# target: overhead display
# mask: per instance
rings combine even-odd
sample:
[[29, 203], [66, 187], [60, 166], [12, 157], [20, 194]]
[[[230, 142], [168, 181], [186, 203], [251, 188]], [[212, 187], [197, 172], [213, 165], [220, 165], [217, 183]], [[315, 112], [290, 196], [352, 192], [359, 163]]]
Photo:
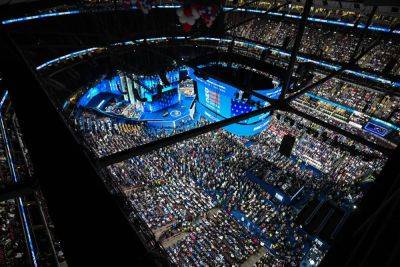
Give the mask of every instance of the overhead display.
[[[208, 121], [214, 122], [229, 118], [250, 112], [269, 105], [269, 103], [253, 95], [245, 97], [242, 90], [210, 77], [205, 78], [196, 76], [193, 70], [189, 71], [190, 76], [196, 84], [199, 105], [198, 109]], [[270, 120], [269, 113], [265, 113], [226, 127], [225, 129], [236, 135], [243, 136], [252, 136], [264, 130], [268, 125]], [[259, 93], [270, 98], [278, 98], [281, 90], [280, 86], [270, 89], [258, 90]]]

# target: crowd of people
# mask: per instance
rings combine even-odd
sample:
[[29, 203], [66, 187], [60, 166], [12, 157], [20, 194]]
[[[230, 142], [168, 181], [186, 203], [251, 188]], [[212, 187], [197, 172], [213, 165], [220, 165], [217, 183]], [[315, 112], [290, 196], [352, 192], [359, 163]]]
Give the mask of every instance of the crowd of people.
[[26, 248], [24, 240], [23, 230], [19, 216], [18, 205], [16, 201], [13, 199], [0, 202], [0, 264], [6, 266], [22, 266], [28, 263], [28, 259], [29, 257], [26, 253]]
[[28, 259], [29, 257], [26, 253], [27, 249], [24, 241], [23, 230], [19, 216], [18, 207], [18, 203], [14, 200], [9, 200], [0, 202], [0, 265], [5, 266], [23, 266], [28, 264]]
[[[251, 138], [237, 137], [221, 129], [111, 165], [107, 168], [113, 181], [117, 184], [137, 214], [162, 243], [172, 262], [180, 266], [232, 265], [238, 266], [261, 253], [255, 266], [298, 266], [315, 240], [294, 222], [305, 200], [315, 197], [332, 201], [342, 209], [350, 209], [357, 205], [364, 193], [363, 184], [367, 177], [374, 176], [381, 171], [386, 160], [382, 154], [292, 114], [281, 112], [276, 112], [267, 130]], [[385, 142], [373, 135], [366, 135], [362, 130], [349, 124], [364, 125], [370, 115], [394, 123], [400, 123], [399, 99], [367, 88], [337, 79], [332, 79], [310, 92], [316, 95], [360, 111], [357, 116], [328, 104], [317, 103], [309, 96], [304, 96], [292, 102], [294, 107], [377, 143]], [[188, 129], [184, 127], [173, 132], [166, 129], [154, 129], [144, 124], [131, 124], [84, 111], [75, 118], [75, 124], [94, 153], [100, 157], [155, 140]], [[301, 53], [326, 60], [343, 63], [349, 61], [359, 40], [359, 32], [314, 25], [307, 25], [302, 41]], [[272, 18], [261, 18], [244, 24], [231, 30], [231, 34], [261, 42], [289, 51], [293, 45], [297, 24], [289, 19], [279, 21]], [[399, 75], [399, 64], [390, 64], [400, 52], [400, 45], [395, 39], [388, 37], [382, 41], [358, 63], [360, 67], [372, 72], [385, 72], [390, 75]], [[284, 135], [293, 135], [296, 139], [291, 157], [282, 156], [278, 151]], [[288, 203], [268, 192], [267, 185], [290, 197]], [[233, 13], [226, 16], [228, 26], [247, 18]], [[369, 45], [376, 36], [371, 32], [367, 34], [361, 46]], [[250, 55], [262, 56], [259, 50], [247, 50]], [[315, 74], [314, 80], [321, 78], [321, 74]], [[196, 126], [206, 124], [201, 119]], [[321, 16], [315, 9], [314, 16]]]
[[111, 101], [107, 104], [107, 106], [101, 108], [106, 112], [115, 115], [120, 115], [133, 119], [139, 119], [141, 115], [141, 111], [140, 110], [136, 105], [123, 101], [119, 102]]
[[[367, 18], [362, 16], [360, 19], [360, 14], [368, 14], [368, 9], [357, 10], [356, 7], [352, 10], [348, 8], [340, 9], [333, 9], [329, 6], [323, 6], [316, 4], [310, 11], [310, 16], [313, 17], [325, 19], [339, 20], [341, 21], [353, 23], [359, 19], [360, 21], [365, 23]], [[388, 27], [399, 21], [398, 17], [394, 17], [387, 14], [376, 14], [373, 18], [371, 23], [375, 26], [383, 26]], [[301, 16], [303, 9], [303, 4], [299, 3], [292, 2], [292, 4], [281, 8], [280, 11], [286, 13]], [[260, 1], [252, 2], [247, 6], [250, 8], [256, 8], [267, 9], [271, 8], [275, 6], [275, 1]], [[235, 7], [235, 3], [238, 4], [237, 1], [230, 0], [226, 1], [226, 5]], [[348, 1], [351, 2], [357, 2], [355, 1]]]
[[[295, 150], [294, 155], [301, 157], [307, 160], [308, 164], [312, 165], [319, 169], [325, 173], [330, 173], [335, 166], [341, 158], [341, 152], [339, 148], [328, 145], [321, 141], [315, 139], [307, 135], [303, 135], [299, 140]], [[330, 153], [326, 153], [326, 151], [330, 151]]]
[[275, 258], [273, 255], [266, 253], [255, 262], [254, 266], [257, 267], [271, 266], [276, 267], [281, 267], [285, 266], [285, 263]]
[[[329, 198], [334, 200], [340, 204], [356, 202], [362, 197], [362, 191], [359, 186], [362, 180], [371, 173], [378, 173], [383, 167], [385, 160], [380, 154], [373, 157], [375, 159], [365, 159], [365, 154], [375, 153], [364, 146], [357, 147], [358, 154], [354, 156], [354, 152], [345, 149], [352, 146], [352, 142], [342, 137], [338, 139], [337, 135], [332, 132], [327, 132], [328, 139], [306, 133], [310, 126], [309, 122], [298, 117], [294, 117], [298, 121], [294, 125], [281, 119], [279, 124], [272, 124], [267, 132], [273, 132], [277, 140], [274, 149], [278, 149], [282, 136], [288, 134], [298, 137], [292, 153], [297, 156], [297, 160], [289, 159], [271, 151], [273, 150], [262, 150], [253, 145], [252, 147], [257, 148], [257, 154], [262, 155], [268, 162], [262, 162], [258, 164], [258, 173], [263, 172], [269, 174], [263, 178], [270, 183], [283, 189], [288, 195], [292, 195], [302, 187], [311, 192], [325, 192], [329, 194]], [[315, 168], [304, 168], [304, 162], [314, 167]], [[320, 162], [321, 166], [318, 166], [312, 162]], [[303, 151], [311, 151], [312, 148], [314, 153], [306, 153]], [[274, 140], [267, 139], [271, 145]], [[265, 139], [265, 133], [262, 133], [262, 138]], [[329, 171], [324, 173], [328, 167], [329, 165]], [[314, 169], [319, 167], [319, 172]], [[302, 141], [305, 139], [309, 140], [306, 142]], [[286, 130], [290, 127], [290, 131]], [[259, 167], [262, 163], [263, 167]], [[340, 142], [341, 146], [337, 145]], [[311, 179], [315, 177], [318, 179]]]
[[211, 214], [206, 214], [193, 223], [188, 230], [188, 233], [183, 240], [178, 241], [175, 245], [167, 249], [172, 261], [179, 266], [205, 266], [210, 265], [233, 266], [239, 266], [239, 264], [245, 262], [248, 257], [255, 253], [261, 244], [251, 236], [247, 231], [228, 215], [219, 210]]
[[303, 95], [291, 103], [295, 108], [306, 113], [311, 114], [315, 117], [332, 125], [336, 126], [367, 140], [385, 147], [394, 148], [399, 141], [395, 139], [398, 131], [392, 129], [386, 131], [394, 131], [394, 135], [392, 137], [384, 138], [368, 131], [364, 130], [364, 126], [370, 121], [369, 117], [360, 112], [355, 111], [355, 112], [342, 109], [322, 101], [316, 101], [307, 95]]
[[[305, 158], [303, 153], [296, 151], [304, 151], [300, 140], [294, 149], [294, 154], [305, 160], [311, 157], [315, 161], [321, 161], [321, 159], [334, 159], [327, 164], [332, 168], [321, 178], [327, 182], [322, 184], [320, 178], [313, 186], [313, 190], [327, 193], [329, 199], [333, 200], [337, 203], [346, 204], [353, 204], [358, 202], [363, 195], [363, 191], [360, 186], [365, 178], [370, 175], [375, 175], [381, 171], [387, 158], [380, 153], [372, 150], [364, 145], [356, 144], [350, 140], [333, 132], [327, 131], [326, 137], [312, 135], [308, 135], [308, 139], [313, 141], [307, 143], [319, 143], [320, 145], [314, 148], [314, 153], [310, 154]], [[291, 115], [298, 122], [292, 127], [304, 129], [310, 128], [310, 122], [295, 116]]]
[[[343, 105], [347, 106], [365, 114], [379, 118], [400, 125], [400, 113], [396, 112], [400, 107], [400, 98], [397, 96], [384, 94], [383, 92], [375, 91], [365, 87], [337, 79], [332, 79], [313, 89], [312, 93]], [[316, 72], [313, 82], [315, 82], [324, 77]]]
[[79, 116], [75, 116], [72, 120], [73, 126], [83, 135], [83, 139], [87, 145], [88, 148], [98, 157], [102, 157], [108, 155], [130, 148], [140, 145], [175, 134], [188, 130], [191, 128], [199, 127], [207, 123], [205, 120], [191, 123], [186, 123], [174, 129], [155, 129], [151, 127], [147, 127], [146, 122], [129, 123], [121, 120], [117, 122], [113, 118], [90, 111], [82, 111]]
[[[143, 176], [151, 178], [155, 175], [170, 180], [163, 183], [150, 183], [130, 193], [130, 198], [133, 204], [139, 211], [146, 222], [155, 230], [160, 227], [170, 224], [178, 224], [184, 221], [191, 221], [215, 207], [222, 209], [226, 212], [240, 211], [246, 219], [253, 222], [264, 238], [272, 239], [274, 249], [279, 256], [288, 257], [294, 260], [296, 255], [290, 255], [293, 251], [286, 252], [291, 242], [283, 242], [291, 237], [289, 234], [291, 226], [285, 223], [285, 215], [293, 221], [295, 215], [288, 211], [284, 211], [287, 207], [274, 208], [269, 201], [272, 197], [258, 186], [249, 181], [244, 174], [247, 168], [253, 163], [254, 158], [246, 160], [245, 155], [251, 155], [250, 151], [242, 151], [241, 145], [234, 141], [234, 137], [221, 131], [213, 134], [207, 134], [201, 137], [186, 141], [174, 148], [157, 151], [156, 155], [152, 154], [139, 157], [142, 165]], [[157, 161], [161, 163], [154, 166], [153, 162]]]
[[[361, 155], [355, 155], [344, 149], [351, 141], [321, 127], [320, 132], [325, 131], [325, 139], [308, 131], [311, 127], [309, 122], [299, 119], [294, 115], [279, 112], [273, 119], [268, 129], [253, 138], [238, 137], [221, 129], [112, 165], [107, 168], [114, 182], [118, 185], [140, 217], [165, 245], [171, 260], [179, 265], [196, 265], [201, 266], [218, 262], [222, 264], [239, 265], [254, 255], [261, 249], [266, 251], [267, 256], [260, 258], [260, 262], [273, 261], [275, 266], [288, 265], [299, 265], [312, 239], [294, 223], [299, 210], [294, 203], [282, 203], [264, 189], [262, 185], [251, 179], [250, 175], [254, 175], [264, 182], [292, 197], [301, 187], [305, 193], [299, 197], [306, 198], [312, 195], [322, 195], [344, 208], [351, 206], [358, 202], [363, 194], [360, 184], [366, 175], [379, 172], [386, 160], [380, 155], [368, 161]], [[117, 149], [121, 149], [120, 142], [125, 145], [121, 148], [135, 146], [149, 135], [141, 136], [142, 131], [128, 133], [120, 131], [129, 125], [119, 123], [114, 118], [99, 119], [97, 115], [82, 113], [77, 119], [77, 125], [83, 125], [78, 121], [90, 122], [88, 127], [79, 127], [89, 139], [93, 150], [100, 156], [104, 151], [113, 152]], [[288, 158], [278, 152], [282, 137], [288, 133], [297, 138], [292, 157]], [[359, 144], [356, 149], [365, 153], [377, 153]], [[304, 167], [313, 160], [321, 163], [311, 168]], [[343, 145], [336, 147], [329, 144], [333, 140]]]
[[[19, 213], [17, 199], [11, 199], [0, 202], [0, 266], [22, 266], [28, 264], [27, 258], [30, 257], [26, 254], [27, 250], [24, 240], [24, 232]], [[6, 156], [6, 151], [5, 140], [2, 133], [0, 136], [0, 188], [6, 187], [12, 183], [11, 173], [9, 167], [8, 160]]]
[[95, 114], [91, 112], [84, 112], [79, 118], [74, 121], [75, 125], [81, 130], [85, 141], [95, 154], [99, 157], [107, 155], [126, 149], [131, 148], [131, 146], [139, 145], [151, 141], [152, 134], [146, 132], [144, 127], [140, 124], [113, 123], [111, 118]]
[[[342, 63], [349, 62], [350, 58], [354, 55], [354, 50], [359, 40], [359, 34], [346, 30], [328, 28], [314, 23], [312, 26], [307, 26], [303, 35], [300, 51], [303, 54], [320, 58], [324, 60]], [[233, 29], [229, 32], [236, 36], [243, 37], [260, 42], [286, 50], [290, 50], [294, 44], [297, 26], [297, 22], [288, 20], [278, 20], [271, 18], [253, 19]], [[381, 41], [368, 53], [358, 62], [359, 66], [369, 71], [390, 73], [392, 75], [399, 75], [400, 71], [400, 64], [395, 64], [387, 69], [388, 64], [391, 65], [394, 60], [400, 54], [400, 44], [396, 38], [389, 38]], [[245, 20], [246, 17], [241, 14], [232, 14], [226, 17], [226, 22], [229, 27], [234, 25], [241, 21]], [[369, 33], [362, 42], [361, 47], [366, 47], [371, 44], [377, 38], [373, 33]]]
[[[26, 193], [21, 196], [0, 201], [0, 266], [31, 266], [38, 264], [45, 266], [49, 266], [53, 265], [56, 257], [59, 263], [65, 262], [63, 250], [59, 241], [53, 234], [53, 225], [48, 215], [46, 203], [40, 190], [38, 190], [33, 194]], [[7, 112], [0, 110], [0, 115], [2, 121], [0, 135], [0, 188], [6, 192], [16, 181], [28, 181], [33, 170], [27, 150], [23, 141], [23, 137], [20, 130], [19, 125], [12, 106], [8, 106]], [[49, 227], [49, 232], [43, 231], [45, 223], [44, 219]], [[49, 247], [51, 241], [55, 251]], [[16, 175], [11, 170], [12, 164]], [[42, 213], [42, 217], [37, 215]]]
[[[338, 134], [316, 126], [305, 120], [292, 114], [277, 112], [267, 130], [252, 138], [240, 138], [220, 129], [107, 167], [112, 178], [139, 216], [164, 246], [172, 262], [180, 266], [191, 266], [224, 265], [238, 266], [261, 253], [254, 266], [298, 266], [314, 239], [295, 223], [300, 201], [294, 199], [289, 203], [283, 203], [263, 187], [264, 183], [283, 192], [289, 196], [295, 196], [299, 190], [305, 193], [297, 198], [321, 196], [346, 209], [357, 204], [364, 194], [362, 184], [366, 177], [379, 173], [387, 159], [383, 155], [364, 146], [353, 142]], [[205, 120], [174, 129], [155, 129], [143, 123], [131, 123], [84, 110], [76, 116], [73, 122], [88, 148], [99, 158], [206, 124]], [[391, 96], [337, 79], [332, 79], [312, 91], [312, 93], [355, 109], [360, 112], [400, 125], [400, 99], [396, 96]], [[306, 27], [299, 53], [329, 61], [344, 63], [350, 60], [359, 38], [358, 32], [314, 24]], [[0, 201], [0, 265], [25, 266], [28, 258], [17, 200]], [[278, 21], [272, 18], [259, 18], [232, 29], [230, 33], [289, 51], [293, 47], [297, 23], [288, 19]], [[382, 73], [386, 75], [400, 75], [400, 64], [396, 60], [400, 54], [400, 44], [396, 38], [386, 37], [358, 62], [359, 67], [369, 71]], [[364, 137], [364, 131], [334, 119], [336, 115], [350, 121], [358, 119], [348, 114], [340, 114], [330, 106], [323, 107], [328, 113], [312, 113], [317, 104], [304, 96], [292, 104], [297, 108]], [[329, 12], [323, 9], [312, 9], [311, 16], [327, 18], [337, 18], [353, 21], [360, 17], [354, 13]], [[134, 106], [112, 105], [105, 107], [106, 112], [133, 118], [139, 117]], [[278, 152], [283, 137], [288, 134], [297, 138], [291, 158], [285, 157]], [[5, 183], [4, 177], [10, 177], [4, 147], [0, 147], [0, 187]], [[227, 27], [249, 18], [241, 13], [233, 13], [226, 15]], [[113, 4], [127, 1], [86, 1], [89, 7], [95, 7], [99, 3]], [[366, 36], [362, 46], [370, 44], [377, 38], [371, 31]], [[373, 20], [374, 25], [390, 25], [390, 20]], [[261, 57], [261, 50], [247, 50], [248, 55]], [[264, 0], [252, 5], [264, 8], [271, 7]], [[375, 142], [383, 141], [369, 134], [366, 138]], [[292, 9], [292, 14], [301, 14], [301, 10]], [[177, 1], [165, 1], [175, 5]]]

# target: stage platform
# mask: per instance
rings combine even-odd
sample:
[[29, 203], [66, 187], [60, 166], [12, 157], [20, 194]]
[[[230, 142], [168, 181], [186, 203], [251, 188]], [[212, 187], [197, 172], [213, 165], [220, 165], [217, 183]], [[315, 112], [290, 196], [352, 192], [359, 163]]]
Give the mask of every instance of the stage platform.
[[194, 97], [188, 97], [181, 94], [181, 99], [179, 103], [176, 104], [162, 110], [154, 112], [143, 112], [139, 120], [147, 122], [149, 126], [163, 128], [175, 128], [185, 124], [193, 120], [190, 114], [192, 105], [195, 99]]

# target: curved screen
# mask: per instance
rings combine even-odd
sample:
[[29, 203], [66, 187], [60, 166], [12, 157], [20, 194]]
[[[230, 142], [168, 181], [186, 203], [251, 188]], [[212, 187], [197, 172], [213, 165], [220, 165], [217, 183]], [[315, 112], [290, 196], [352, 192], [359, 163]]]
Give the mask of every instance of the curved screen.
[[[219, 121], [224, 119], [233, 117], [256, 110], [262, 107], [269, 106], [268, 102], [252, 95], [245, 97], [243, 91], [230, 85], [212, 78], [205, 78], [196, 76], [193, 71], [189, 71], [190, 76], [196, 84], [197, 90], [198, 102], [202, 105], [199, 105], [198, 109], [204, 116], [208, 120], [212, 122]], [[236, 135], [243, 136], [252, 136], [264, 130], [268, 125], [270, 118], [269, 113], [259, 115], [238, 123], [227, 126], [225, 129]], [[276, 87], [271, 89], [257, 90], [258, 93], [270, 98], [278, 99], [281, 91], [281, 87]]]

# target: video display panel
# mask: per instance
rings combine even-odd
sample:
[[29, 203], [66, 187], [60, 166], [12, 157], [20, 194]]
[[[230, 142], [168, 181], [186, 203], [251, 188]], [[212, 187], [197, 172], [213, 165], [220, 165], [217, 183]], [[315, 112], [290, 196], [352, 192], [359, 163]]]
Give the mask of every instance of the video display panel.
[[206, 80], [200, 78], [196, 78], [197, 84], [198, 94], [198, 98], [199, 102], [211, 110], [224, 117], [228, 118], [232, 116], [231, 111], [231, 101], [239, 90], [231, 86], [222, 83], [218, 81], [211, 78]]
[[[214, 122], [233, 117], [250, 112], [269, 105], [269, 103], [253, 95], [247, 97], [243, 97], [243, 91], [239, 90], [239, 89], [212, 78], [205, 79], [198, 77], [192, 72], [191, 76], [197, 85], [197, 90], [199, 106], [198, 109], [209, 122]], [[268, 125], [270, 120], [268, 112], [248, 119], [235, 124], [230, 125], [224, 128], [234, 134], [241, 136], [252, 136], [264, 130]], [[262, 94], [273, 99], [278, 97], [282, 88], [278, 87], [268, 90], [262, 90]]]

